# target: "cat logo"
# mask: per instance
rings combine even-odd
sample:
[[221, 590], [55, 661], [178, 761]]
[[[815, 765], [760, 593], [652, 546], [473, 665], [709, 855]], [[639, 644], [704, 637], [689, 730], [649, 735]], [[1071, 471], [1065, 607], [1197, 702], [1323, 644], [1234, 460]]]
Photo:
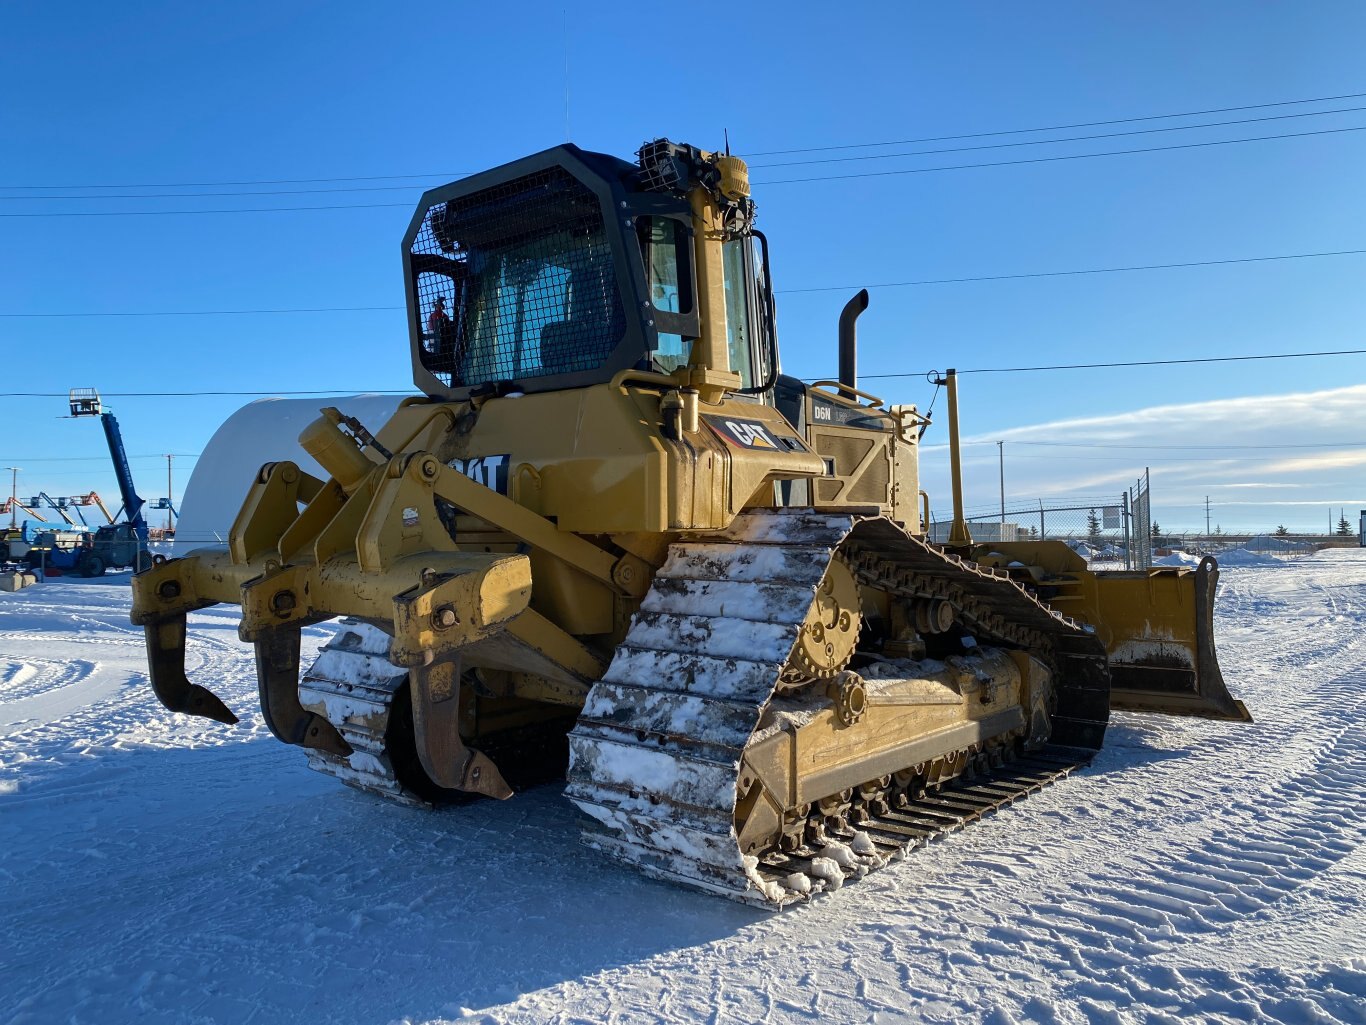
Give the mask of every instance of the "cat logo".
[[734, 446], [749, 449], [787, 450], [793, 447], [791, 443], [794, 439], [776, 439], [762, 421], [718, 416], [704, 416], [708, 424], [723, 440]]
[[508, 485], [508, 473], [509, 455], [504, 454], [453, 460], [449, 465], [472, 480], [501, 494], [507, 495]]

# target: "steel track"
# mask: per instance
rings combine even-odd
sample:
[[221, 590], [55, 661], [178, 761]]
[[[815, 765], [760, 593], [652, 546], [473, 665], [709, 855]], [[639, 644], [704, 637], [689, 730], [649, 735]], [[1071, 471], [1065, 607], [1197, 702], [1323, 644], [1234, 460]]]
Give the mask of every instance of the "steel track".
[[[862, 878], [867, 872], [905, 856], [1039, 790], [1089, 764], [1095, 751], [1051, 745], [1002, 766], [958, 777], [926, 788], [921, 795], [905, 800], [896, 808], [878, 813], [868, 812], [848, 830], [831, 832], [830, 839], [847, 847], [856, 842], [860, 833], [870, 839], [875, 850], [856, 859], [856, 867], [841, 869], [839, 882], [821, 876], [816, 861], [823, 856], [823, 848], [808, 846], [789, 852], [773, 852], [760, 861], [756, 870], [768, 889], [779, 888], [791, 895], [784, 903], [806, 900], [818, 893], [840, 886], [845, 879]], [[795, 889], [790, 882], [795, 876], [804, 879], [811, 890]]]
[[[1108, 715], [1108, 675], [1103, 647], [1084, 627], [1046, 607], [1007, 576], [956, 558], [907, 534], [886, 519], [779, 509], [747, 512], [727, 531], [675, 543], [603, 680], [594, 686], [572, 735], [568, 794], [598, 825], [583, 836], [586, 843], [648, 874], [758, 905], [781, 906], [806, 898], [810, 890], [789, 886], [762, 860], [739, 853], [733, 822], [737, 777], [743, 752], [777, 686], [824, 568], [838, 550], [862, 581], [902, 596], [948, 599], [979, 641], [1026, 648], [1054, 667], [1053, 739], [1088, 753], [1099, 747]], [[834, 849], [845, 863], [837, 874], [823, 863], [831, 887], [886, 863], [874, 833], [862, 852]], [[1007, 803], [1083, 763], [1071, 756], [1045, 779], [1001, 794], [988, 807]], [[952, 829], [978, 815], [980, 800], [943, 829]], [[887, 818], [880, 835], [896, 832]]]

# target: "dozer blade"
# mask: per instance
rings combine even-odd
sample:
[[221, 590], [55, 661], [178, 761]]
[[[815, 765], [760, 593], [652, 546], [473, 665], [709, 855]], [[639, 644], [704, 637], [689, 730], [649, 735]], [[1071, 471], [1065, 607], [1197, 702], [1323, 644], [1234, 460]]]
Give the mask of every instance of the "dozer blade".
[[1110, 703], [1112, 708], [1246, 722], [1253, 720], [1243, 703], [1232, 696], [1225, 685], [1217, 658], [1213, 637], [1213, 609], [1218, 570], [1214, 558], [1205, 557], [1196, 570], [1156, 569], [1141, 573], [1095, 573], [1095, 625], [1109, 654], [1112, 685]]

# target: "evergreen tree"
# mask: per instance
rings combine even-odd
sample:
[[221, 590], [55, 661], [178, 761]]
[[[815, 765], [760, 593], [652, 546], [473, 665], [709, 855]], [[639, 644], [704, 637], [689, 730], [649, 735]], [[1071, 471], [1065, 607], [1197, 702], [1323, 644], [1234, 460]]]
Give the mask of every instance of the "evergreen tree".
[[1276, 537], [1285, 537], [1289, 535], [1289, 531], [1287, 527], [1283, 525], [1278, 525], [1274, 533]]
[[1087, 521], [1087, 532], [1088, 540], [1094, 544], [1099, 544], [1101, 537], [1102, 525], [1096, 509], [1093, 508], [1089, 510]]
[[1349, 522], [1344, 515], [1339, 520], [1335, 533], [1339, 536], [1351, 536], [1354, 532]]
[[1155, 541], [1159, 539], [1161, 533], [1160, 528], [1160, 524], [1156, 521], [1154, 521], [1151, 526], [1150, 534], [1151, 538]]

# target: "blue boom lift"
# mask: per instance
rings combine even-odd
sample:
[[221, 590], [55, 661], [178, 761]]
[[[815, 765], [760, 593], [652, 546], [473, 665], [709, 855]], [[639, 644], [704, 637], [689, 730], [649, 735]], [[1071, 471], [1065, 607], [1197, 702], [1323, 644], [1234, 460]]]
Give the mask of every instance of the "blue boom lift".
[[70, 416], [75, 417], [99, 416], [104, 430], [122, 499], [124, 520], [100, 527], [96, 530], [90, 552], [82, 561], [80, 571], [86, 575], [101, 575], [106, 567], [120, 568], [131, 567], [140, 571], [151, 564], [151, 556], [147, 550], [148, 528], [143, 512], [145, 502], [136, 492], [127, 455], [117, 420], [112, 413], [104, 410], [98, 390], [92, 388], [76, 388], [69, 392]]

